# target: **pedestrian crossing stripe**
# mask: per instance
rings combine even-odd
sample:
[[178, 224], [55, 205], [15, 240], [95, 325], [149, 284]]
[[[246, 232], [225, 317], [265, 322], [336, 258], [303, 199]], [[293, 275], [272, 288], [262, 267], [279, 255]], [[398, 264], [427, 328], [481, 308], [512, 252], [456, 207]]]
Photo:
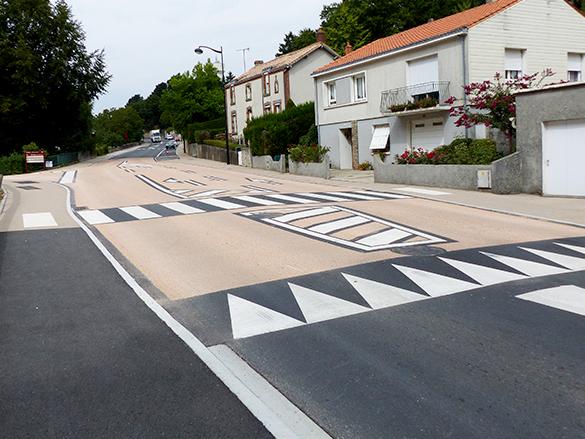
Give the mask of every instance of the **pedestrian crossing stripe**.
[[[235, 340], [299, 327], [340, 318], [448, 295], [473, 291], [489, 285], [545, 276], [559, 268], [545, 264], [539, 264], [552, 270], [534, 271], [528, 268], [529, 274], [519, 275], [515, 273], [450, 258], [436, 257], [433, 261], [441, 261], [432, 271], [417, 269], [398, 264], [389, 264], [396, 269], [396, 275], [403, 275], [427, 294], [408, 290], [389, 283], [383, 283], [340, 271], [338, 275], [345, 279], [347, 285], [358, 293], [369, 306], [366, 306], [303, 286], [297, 281], [293, 283], [284, 281], [303, 317], [296, 318], [231, 293], [227, 294], [232, 335]], [[516, 296], [517, 298], [585, 316], [585, 289], [574, 285], [565, 285], [558, 287], [540, 290]], [[585, 247], [555, 242], [554, 245], [568, 249], [584, 256], [568, 256], [563, 254], [535, 249], [523, 246], [518, 249], [550, 259], [554, 263], [563, 267], [563, 272], [573, 272], [585, 270]], [[476, 252], [488, 256], [515, 270], [532, 266], [533, 261], [490, 253]], [[451, 273], [445, 273], [445, 268], [450, 266], [474, 282], [453, 278]], [[489, 275], [495, 276], [490, 280]]]
[[[77, 210], [78, 215], [90, 225], [152, 219], [175, 216], [196, 214], [215, 211], [243, 209], [252, 207], [256, 207], [314, 204], [324, 203], [328, 201], [318, 198], [322, 193], [305, 193], [301, 195], [296, 193], [284, 194], [261, 193], [253, 196], [216, 197], [211, 198], [184, 199], [177, 202], [92, 210]], [[378, 195], [369, 197], [376, 201], [404, 199], [404, 196], [390, 193], [383, 193], [377, 192]], [[346, 197], [339, 196], [339, 201], [347, 202], [360, 201], [352, 196], [353, 192], [345, 192]], [[367, 191], [360, 191], [359, 194], [367, 193]], [[213, 195], [209, 191], [207, 195]]]
[[[448, 239], [392, 222], [361, 212], [339, 206], [328, 206], [303, 210], [291, 213], [284, 213], [250, 212], [242, 214], [248, 217], [280, 228], [316, 239], [356, 250], [367, 252], [393, 249], [394, 248], [436, 244], [448, 242]], [[375, 230], [364, 234], [362, 226], [371, 227]], [[343, 236], [348, 235], [356, 235], [352, 238]], [[342, 193], [336, 193], [338, 197]], [[310, 224], [306, 225], [309, 219]]]

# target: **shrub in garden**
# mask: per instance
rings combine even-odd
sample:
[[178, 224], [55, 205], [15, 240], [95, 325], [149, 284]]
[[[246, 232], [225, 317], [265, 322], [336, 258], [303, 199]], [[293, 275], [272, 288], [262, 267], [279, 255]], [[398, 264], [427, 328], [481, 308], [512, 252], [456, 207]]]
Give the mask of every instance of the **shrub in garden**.
[[367, 170], [372, 170], [373, 168], [372, 164], [368, 161], [366, 161], [359, 164], [358, 165], [358, 170], [366, 171]]
[[14, 152], [8, 156], [4, 156], [0, 157], [0, 174], [4, 175], [19, 174], [23, 173], [25, 166], [24, 159], [24, 155], [20, 153]]
[[427, 151], [422, 148], [415, 148], [405, 151], [401, 154], [395, 157], [395, 163], [400, 164], [451, 164], [476, 165], [489, 164], [502, 157], [501, 153], [497, 151], [495, 142], [488, 139], [455, 139], [451, 144], [440, 146], [431, 151]]
[[322, 162], [329, 149], [316, 144], [311, 145], [297, 145], [292, 147], [288, 150], [289, 156], [292, 161], [306, 163], [318, 163]]

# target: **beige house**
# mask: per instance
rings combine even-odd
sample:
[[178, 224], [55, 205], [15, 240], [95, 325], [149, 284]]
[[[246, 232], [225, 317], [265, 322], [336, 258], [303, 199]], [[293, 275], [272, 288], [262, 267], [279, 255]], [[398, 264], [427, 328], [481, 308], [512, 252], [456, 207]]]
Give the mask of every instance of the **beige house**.
[[268, 62], [256, 61], [253, 67], [226, 86], [225, 100], [228, 111], [228, 130], [231, 138], [241, 140], [243, 136], [243, 130], [250, 119], [269, 113], [278, 113], [285, 109], [286, 105], [289, 100], [297, 104], [313, 101], [315, 94], [314, 83], [311, 74], [315, 69], [329, 63], [337, 57], [336, 53], [323, 43], [325, 35], [321, 32], [317, 32], [318, 42], [296, 51], [278, 57]]
[[455, 126], [444, 101], [453, 94], [463, 104], [463, 84], [491, 79], [497, 71], [508, 79], [550, 68], [556, 73], [551, 82], [583, 80], [585, 45], [585, 17], [565, 0], [495, 0], [478, 7], [378, 40], [345, 55], [315, 71], [317, 121], [320, 143], [329, 148], [332, 166], [343, 169], [356, 167], [358, 163], [372, 160], [372, 153], [384, 151], [392, 158], [411, 146], [429, 149], [451, 141], [457, 136], [486, 137], [485, 128], [481, 126], [467, 130]]

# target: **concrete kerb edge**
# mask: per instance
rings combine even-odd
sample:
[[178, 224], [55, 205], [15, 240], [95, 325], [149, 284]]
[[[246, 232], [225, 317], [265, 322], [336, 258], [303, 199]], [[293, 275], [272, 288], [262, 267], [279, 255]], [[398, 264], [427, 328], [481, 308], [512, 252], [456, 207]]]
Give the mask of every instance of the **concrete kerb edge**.
[[[152, 312], [191, 349], [196, 356], [200, 359], [267, 429], [274, 437], [288, 439], [310, 437], [329, 439], [332, 438], [317, 424], [260, 375], [257, 376], [262, 380], [262, 388], [253, 389], [235, 374], [234, 358], [231, 356], [231, 364], [225, 364], [220, 357], [204, 344], [181, 324], [158, 302], [147, 292], [112, 254], [102, 240], [111, 245], [101, 234], [97, 234], [78, 217], [74, 213], [71, 202], [72, 196], [72, 190], [67, 186], [57, 183], [67, 191], [66, 204], [66, 210], [71, 217], [79, 226], [113, 267], [123, 280]], [[280, 407], [285, 406], [287, 413], [277, 413], [272, 409], [272, 405], [261, 400], [260, 395], [267, 396], [266, 389], [270, 389], [271, 397], [277, 397]], [[251, 369], [247, 363], [234, 353], [241, 363], [237, 369], [244, 371]]]

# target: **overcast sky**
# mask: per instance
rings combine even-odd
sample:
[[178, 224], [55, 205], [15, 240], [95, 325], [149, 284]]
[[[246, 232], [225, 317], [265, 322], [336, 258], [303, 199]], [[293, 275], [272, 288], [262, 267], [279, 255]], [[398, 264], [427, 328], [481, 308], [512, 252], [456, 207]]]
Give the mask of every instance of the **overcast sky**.
[[201, 44], [217, 48], [223, 45], [226, 69], [239, 76], [243, 71], [242, 53], [236, 49], [251, 48], [246, 54], [248, 69], [255, 59], [269, 60], [273, 58], [285, 33], [307, 27], [316, 28], [319, 24], [319, 15], [323, 5], [332, 1], [312, 0], [99, 0], [67, 0], [86, 33], [86, 45], [88, 50], [105, 49], [107, 67], [113, 77], [107, 92], [94, 104], [94, 111], [99, 112], [105, 108], [124, 106], [132, 95], [138, 93], [146, 98], [157, 84], [170, 78], [173, 74], [190, 70], [196, 62], [216, 57], [211, 51], [202, 56], [194, 54], [193, 49]]

